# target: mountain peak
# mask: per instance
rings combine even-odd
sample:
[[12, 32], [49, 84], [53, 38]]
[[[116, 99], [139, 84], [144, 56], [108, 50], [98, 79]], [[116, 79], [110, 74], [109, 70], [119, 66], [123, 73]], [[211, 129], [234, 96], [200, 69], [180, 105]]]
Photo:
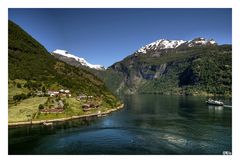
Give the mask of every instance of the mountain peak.
[[199, 37], [192, 40], [187, 41], [183, 40], [175, 40], [161, 39], [146, 45], [136, 51], [139, 53], [147, 53], [147, 51], [155, 51], [165, 49], [175, 49], [182, 45], [187, 45], [187, 47], [201, 46], [208, 45], [215, 45], [217, 44], [215, 40], [211, 39], [209, 39], [209, 40], [202, 37]]
[[212, 39], [206, 39], [202, 37], [199, 37], [194, 39], [190, 41], [189, 42], [188, 47], [198, 46], [211, 45], [217, 45], [216, 41]]
[[88, 63], [85, 59], [69, 53], [68, 51], [60, 49], [56, 49], [56, 50], [51, 53], [54, 54], [55, 54], [63, 56], [68, 58], [72, 58], [79, 62], [81, 65], [91, 68], [100, 70], [104, 70], [105, 69], [104, 66], [100, 65], [96, 65]]

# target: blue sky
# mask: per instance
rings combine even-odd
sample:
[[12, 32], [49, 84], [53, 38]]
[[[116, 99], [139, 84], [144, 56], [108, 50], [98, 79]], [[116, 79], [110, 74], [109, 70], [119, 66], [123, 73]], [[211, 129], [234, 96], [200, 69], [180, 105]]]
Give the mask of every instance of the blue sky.
[[84, 58], [90, 63], [103, 65], [107, 67], [131, 54], [139, 48], [158, 39], [177, 39], [190, 40], [197, 37], [213, 38], [220, 44], [232, 44], [232, 9], [9, 9], [9, 19], [15, 22], [42, 44], [43, 44], [50, 53], [57, 48], [67, 50], [71, 53]]

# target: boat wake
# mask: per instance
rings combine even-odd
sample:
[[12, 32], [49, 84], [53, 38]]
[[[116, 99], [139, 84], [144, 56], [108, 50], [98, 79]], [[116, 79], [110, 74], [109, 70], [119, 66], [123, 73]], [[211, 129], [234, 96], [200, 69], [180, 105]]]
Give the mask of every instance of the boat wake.
[[224, 105], [224, 107], [228, 108], [232, 108], [232, 106], [230, 105]]

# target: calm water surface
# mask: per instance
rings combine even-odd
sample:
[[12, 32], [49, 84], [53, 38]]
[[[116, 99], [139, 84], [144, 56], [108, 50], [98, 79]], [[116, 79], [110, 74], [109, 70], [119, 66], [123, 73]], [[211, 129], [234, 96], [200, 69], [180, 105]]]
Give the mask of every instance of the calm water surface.
[[[231, 108], [221, 107], [210, 107], [205, 104], [206, 97], [190, 97], [173, 96], [151, 95], [136, 95], [134, 96], [128, 96], [124, 98], [125, 108], [119, 111], [113, 113], [105, 117], [95, 118], [88, 118], [84, 120], [76, 120], [65, 122], [57, 123], [50, 127], [41, 125], [35, 126], [29, 126], [14, 128], [9, 128], [9, 154], [222, 154], [223, 151], [232, 151], [232, 113]], [[226, 103], [231, 104], [230, 100], [225, 100]]]

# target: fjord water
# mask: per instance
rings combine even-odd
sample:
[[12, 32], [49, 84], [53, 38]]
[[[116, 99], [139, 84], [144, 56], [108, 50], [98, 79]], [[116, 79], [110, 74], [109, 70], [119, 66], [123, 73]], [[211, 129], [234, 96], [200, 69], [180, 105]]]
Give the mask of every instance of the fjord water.
[[[232, 151], [232, 113], [231, 108], [225, 107], [221, 107], [207, 106], [205, 103], [206, 97], [178, 96], [146, 95], [135, 95], [124, 97], [125, 108], [106, 116], [98, 118], [88, 118], [84, 120], [74, 120], [66, 122], [57, 123], [52, 126], [44, 126], [40, 125], [34, 126], [28, 126], [13, 128], [9, 128], [9, 154], [221, 154], [225, 151]], [[231, 103], [229, 99], [223, 99], [225, 103], [229, 104]]]

